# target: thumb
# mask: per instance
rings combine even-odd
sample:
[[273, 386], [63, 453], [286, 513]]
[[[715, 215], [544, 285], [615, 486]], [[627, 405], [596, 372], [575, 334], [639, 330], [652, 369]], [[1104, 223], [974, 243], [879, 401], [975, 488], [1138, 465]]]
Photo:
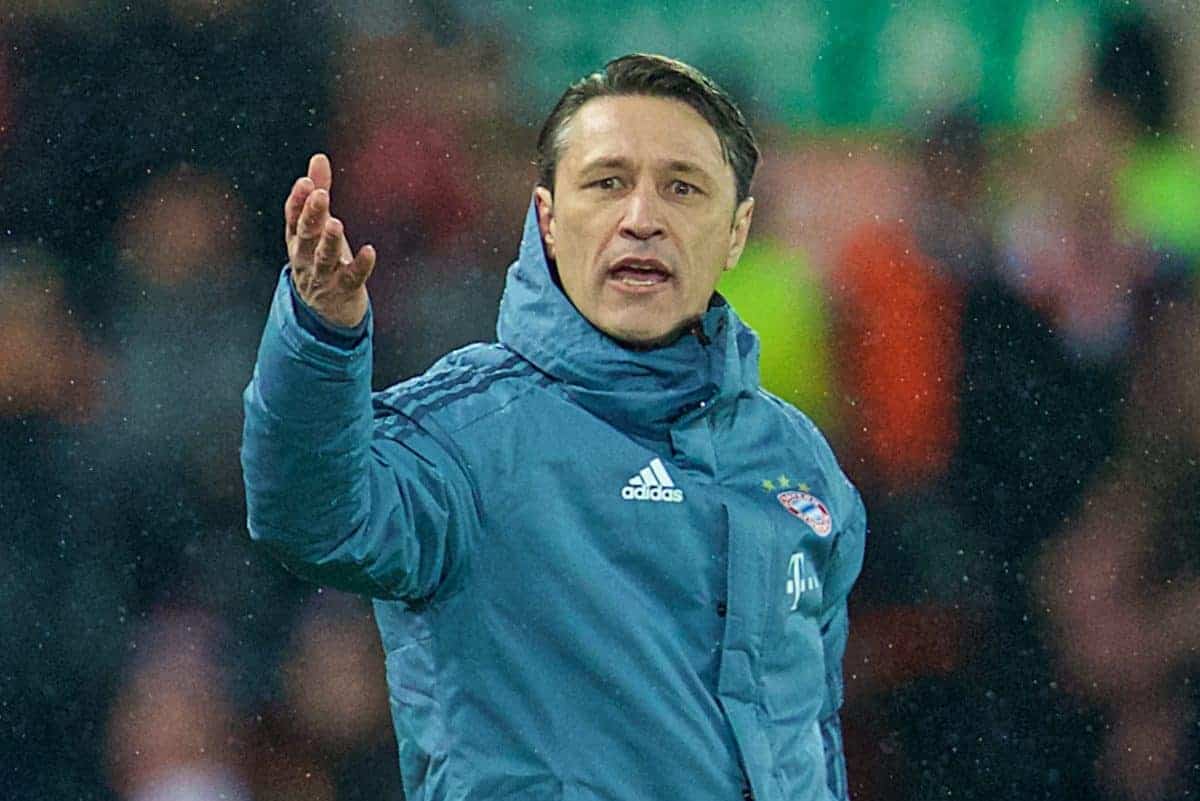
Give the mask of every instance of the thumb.
[[370, 276], [373, 271], [376, 261], [376, 252], [372, 245], [367, 244], [361, 247], [352, 262], [341, 271], [345, 276], [345, 282], [348, 287], [357, 287], [362, 285]]

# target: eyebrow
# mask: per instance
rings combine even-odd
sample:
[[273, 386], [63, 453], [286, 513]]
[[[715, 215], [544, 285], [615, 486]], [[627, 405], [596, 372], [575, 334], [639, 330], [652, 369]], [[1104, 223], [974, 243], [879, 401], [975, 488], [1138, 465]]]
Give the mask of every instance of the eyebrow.
[[628, 159], [621, 157], [601, 157], [587, 163], [581, 168], [581, 172], [585, 172], [597, 169], [627, 169], [631, 167], [631, 163]]
[[[581, 168], [580, 173], [586, 173], [598, 169], [630, 169], [633, 165], [627, 158], [616, 156], [598, 158], [586, 164]], [[667, 171], [691, 175], [699, 175], [705, 177], [710, 177], [708, 171], [693, 162], [680, 159], [674, 159], [665, 163]]]
[[708, 172], [698, 165], [692, 162], [684, 160], [673, 160], [667, 163], [668, 171], [690, 174], [698, 174], [707, 176]]

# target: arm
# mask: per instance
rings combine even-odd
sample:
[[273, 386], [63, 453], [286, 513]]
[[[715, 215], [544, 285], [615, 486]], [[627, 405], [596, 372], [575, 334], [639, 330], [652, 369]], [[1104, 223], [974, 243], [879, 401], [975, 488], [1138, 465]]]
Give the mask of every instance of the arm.
[[330, 215], [331, 164], [321, 153], [311, 159], [308, 174], [296, 181], [283, 209], [289, 264], [277, 286], [252, 379], [244, 394], [245, 419], [242, 454], [250, 533], [299, 575], [343, 589], [387, 599], [417, 600], [430, 597], [455, 576], [477, 517], [472, 486], [460, 464], [424, 430], [415, 425], [385, 427], [398, 434], [383, 437], [374, 426], [371, 398], [371, 316], [365, 283], [375, 265], [375, 252], [368, 244], [353, 254], [340, 221]]
[[455, 460], [420, 428], [411, 427], [401, 440], [374, 434], [370, 392], [371, 358], [370, 317], [364, 337], [350, 349], [330, 344], [315, 336], [298, 318], [287, 269], [277, 287], [253, 377], [244, 394], [245, 420], [242, 454], [250, 536], [267, 547], [293, 571], [310, 580], [375, 597], [410, 600], [432, 596], [456, 571], [476, 516], [469, 481]]
[[802, 415], [798, 415], [801, 430], [807, 433], [819, 465], [828, 479], [829, 501], [838, 531], [822, 578], [823, 602], [820, 618], [820, 630], [824, 659], [824, 683], [822, 703], [818, 718], [825, 752], [826, 776], [829, 797], [838, 801], [848, 801], [849, 793], [839, 711], [844, 701], [843, 663], [849, 632], [847, 598], [862, 568], [866, 535], [866, 511], [858, 491], [845, 476], [825, 437]]
[[858, 494], [847, 482], [846, 500], [849, 511], [838, 535], [824, 581], [824, 607], [821, 619], [821, 634], [825, 664], [825, 691], [819, 718], [825, 752], [827, 783], [832, 798], [847, 801], [849, 797], [839, 712], [844, 698], [843, 662], [849, 631], [847, 597], [861, 569], [864, 551], [866, 522], [865, 510]]
[[828, 477], [829, 502], [837, 530], [828, 562], [821, 577], [822, 593], [820, 628], [824, 662], [824, 683], [818, 720], [823, 742], [829, 797], [839, 801], [848, 801], [849, 795], [839, 711], [844, 700], [843, 663], [849, 631], [847, 608], [847, 598], [861, 570], [864, 555], [866, 534], [866, 512], [859, 493], [842, 471], [832, 450], [822, 434], [808, 418], [783, 401], [775, 399], [795, 423], [799, 437], [813, 450], [816, 461], [824, 475]]

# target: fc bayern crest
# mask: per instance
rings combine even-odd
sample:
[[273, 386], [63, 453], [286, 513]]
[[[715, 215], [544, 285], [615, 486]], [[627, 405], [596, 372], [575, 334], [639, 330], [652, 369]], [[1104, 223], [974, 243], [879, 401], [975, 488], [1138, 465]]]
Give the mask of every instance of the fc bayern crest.
[[785, 491], [776, 495], [779, 501], [787, 511], [804, 522], [819, 536], [824, 537], [829, 535], [832, 530], [832, 516], [823, 502], [809, 493], [801, 491]]

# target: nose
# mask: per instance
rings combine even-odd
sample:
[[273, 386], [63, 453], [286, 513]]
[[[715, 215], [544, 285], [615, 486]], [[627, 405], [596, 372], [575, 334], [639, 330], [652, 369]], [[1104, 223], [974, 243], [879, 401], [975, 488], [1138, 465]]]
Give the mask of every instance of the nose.
[[647, 240], [665, 235], [661, 212], [660, 202], [654, 187], [643, 183], [629, 193], [620, 228], [620, 232], [623, 237], [640, 240]]

